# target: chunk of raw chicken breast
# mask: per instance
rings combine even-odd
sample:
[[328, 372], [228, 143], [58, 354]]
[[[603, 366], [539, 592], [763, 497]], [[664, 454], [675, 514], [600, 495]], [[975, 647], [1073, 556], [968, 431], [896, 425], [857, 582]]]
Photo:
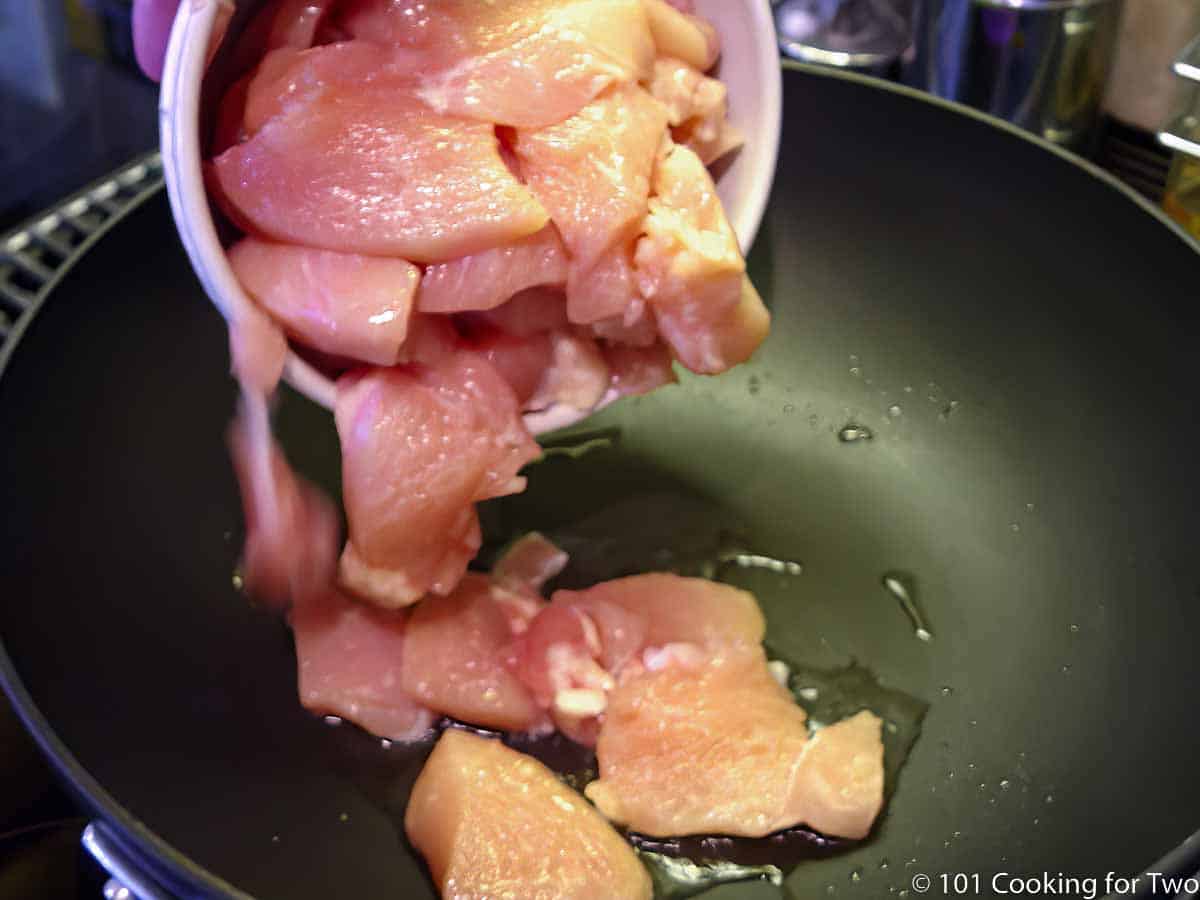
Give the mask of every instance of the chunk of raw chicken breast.
[[493, 740], [450, 729], [443, 734], [417, 780], [405, 816], [405, 832], [426, 861], [442, 897], [469, 900], [504, 897], [567, 900], [648, 900], [652, 895], [651, 879], [633, 850], [585, 800], [558, 780], [553, 772], [534, 759]]

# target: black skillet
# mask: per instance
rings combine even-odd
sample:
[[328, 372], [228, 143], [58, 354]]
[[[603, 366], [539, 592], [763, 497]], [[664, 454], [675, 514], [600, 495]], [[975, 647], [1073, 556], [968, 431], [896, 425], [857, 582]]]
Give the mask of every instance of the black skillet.
[[[729, 528], [758, 553], [803, 562], [803, 575], [735, 572], [766, 606], [774, 650], [818, 666], [863, 661], [887, 683], [932, 705], [883, 822], [867, 843], [800, 866], [787, 882], [796, 895], [883, 896], [927, 872], [939, 897], [941, 873], [1092, 874], [1140, 872], [1200, 825], [1195, 634], [1200, 631], [1200, 480], [1196, 476], [1200, 256], [1180, 232], [1109, 179], [995, 123], [880, 83], [798, 70], [786, 74], [786, 125], [774, 200], [751, 259], [752, 274], [776, 316], [770, 339], [754, 362], [718, 379], [695, 379], [607, 411], [583, 427], [616, 436], [612, 446], [534, 466], [528, 493], [487, 511], [493, 540], [530, 526], [569, 531], [582, 519], [635, 517], [665, 557], [675, 536]], [[221, 436], [233, 406], [221, 323], [193, 278], [161, 194], [127, 216], [63, 281], [6, 358], [0, 386], [0, 626], [3, 681], [30, 730], [118, 845], [166, 888], [185, 895], [236, 890], [267, 898], [430, 897], [433, 891], [395, 822], [418, 759], [346, 727], [332, 728], [298, 708], [289, 636], [275, 618], [250, 606], [231, 586], [241, 515]], [[329, 417], [292, 396], [279, 412], [283, 439], [299, 468], [335, 487], [338, 455]], [[911, 576], [935, 638], [923, 643], [880, 578], [895, 569]], [[725, 897], [772, 896], [769, 885], [722, 888]], [[870, 429], [873, 440], [839, 441], [847, 423]]]

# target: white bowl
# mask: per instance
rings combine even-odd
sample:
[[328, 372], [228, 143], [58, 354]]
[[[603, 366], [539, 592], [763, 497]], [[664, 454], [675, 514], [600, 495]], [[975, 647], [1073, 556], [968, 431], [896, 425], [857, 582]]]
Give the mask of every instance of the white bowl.
[[[159, 105], [161, 143], [165, 178], [173, 215], [183, 244], [207, 294], [228, 321], [252, 303], [234, 275], [217, 234], [203, 183], [200, 132], [200, 96], [214, 34], [223, 29], [232, 8], [228, 0], [184, 0], [179, 7], [166, 53]], [[695, 0], [696, 9], [716, 25], [723, 45], [718, 73], [728, 87], [731, 122], [743, 132], [747, 141], [718, 179], [718, 190], [741, 246], [748, 252], [764, 214], [774, 174], [781, 128], [782, 82], [773, 18], [767, 0]], [[334, 383], [294, 353], [289, 351], [284, 377], [292, 386], [318, 404], [333, 408]], [[536, 434], [573, 424], [587, 415], [564, 406], [525, 416], [530, 429]], [[615, 397], [610, 392], [599, 405], [605, 405]]]

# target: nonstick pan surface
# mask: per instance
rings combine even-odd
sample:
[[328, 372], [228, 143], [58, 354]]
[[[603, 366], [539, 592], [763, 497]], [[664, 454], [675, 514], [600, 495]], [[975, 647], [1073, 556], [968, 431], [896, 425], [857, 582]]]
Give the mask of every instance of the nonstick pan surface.
[[[594, 536], [592, 555], [615, 565], [640, 546], [663, 563], [730, 532], [755, 553], [803, 563], [801, 576], [743, 570], [730, 576], [760, 594], [774, 651], [822, 667], [862, 662], [887, 684], [930, 703], [923, 730], [876, 835], [860, 847], [801, 865], [787, 882], [795, 895], [884, 896], [920, 872], [1097, 874], [1141, 871], [1200, 825], [1195, 634], [1200, 633], [1200, 492], [1196, 475], [1200, 258], [1188, 241], [1124, 192], [1065, 158], [989, 122], [872, 82], [791, 70], [786, 76], [786, 127], [773, 203], [751, 259], [752, 274], [776, 316], [772, 336], [756, 360], [718, 379], [694, 379], [607, 411], [583, 426], [604, 447], [533, 466], [528, 494], [489, 507], [484, 518], [493, 543], [527, 527]], [[382, 746], [349, 726], [330, 727], [298, 707], [290, 637], [276, 618], [251, 606], [232, 586], [242, 517], [221, 436], [234, 406], [221, 322], [205, 301], [176, 241], [164, 195], [131, 212], [60, 284], [9, 355], [0, 382], [0, 622], [4, 680], [25, 720], [79, 793], [154, 874], [175, 890], [230, 888], [265, 897], [433, 896], [396, 823], [420, 754]], [[284, 443], [299, 469], [336, 490], [337, 446], [328, 415], [287, 396], [278, 417]], [[890, 571], [910, 577], [934, 637], [923, 642], [881, 580]], [[772, 896], [772, 887], [734, 885], [719, 896]], [[840, 441], [844, 425], [869, 428], [873, 440]]]

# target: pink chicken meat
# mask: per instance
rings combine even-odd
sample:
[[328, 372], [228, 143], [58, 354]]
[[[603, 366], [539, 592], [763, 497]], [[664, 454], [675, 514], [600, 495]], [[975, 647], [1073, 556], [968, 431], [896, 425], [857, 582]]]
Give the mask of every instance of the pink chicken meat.
[[384, 607], [398, 607], [412, 604], [428, 593], [448, 595], [462, 577], [481, 540], [475, 502], [522, 490], [525, 481], [516, 472], [541, 452], [523, 426], [515, 395], [491, 364], [477, 354], [458, 350], [433, 365], [418, 365], [352, 373], [339, 380], [335, 416], [343, 454], [343, 491], [350, 537], [340, 563], [341, 582], [351, 591]]
[[401, 257], [411, 262], [437, 262], [457, 258], [532, 234], [547, 224], [546, 211], [504, 165], [493, 129], [485, 124], [434, 112], [410, 93], [400, 91], [390, 82], [373, 90], [369, 85], [334, 85], [288, 107], [267, 122], [249, 139], [228, 149], [212, 162], [210, 183], [232, 218], [259, 236], [342, 252]]
[[287, 244], [279, 244], [247, 236], [229, 251], [230, 264], [242, 285], [295, 339], [322, 352], [376, 365], [395, 365], [407, 334], [414, 298], [421, 276], [418, 268], [402, 260], [325, 251]]
[[477, 0], [400, 0], [350, 0], [339, 15], [340, 28], [355, 38], [422, 52], [424, 70], [417, 93], [433, 110], [509, 126], [538, 127], [566, 119], [611, 84], [645, 79], [652, 64], [655, 50], [649, 21], [641, 0], [510, 0], [504, 3], [482, 3]]

